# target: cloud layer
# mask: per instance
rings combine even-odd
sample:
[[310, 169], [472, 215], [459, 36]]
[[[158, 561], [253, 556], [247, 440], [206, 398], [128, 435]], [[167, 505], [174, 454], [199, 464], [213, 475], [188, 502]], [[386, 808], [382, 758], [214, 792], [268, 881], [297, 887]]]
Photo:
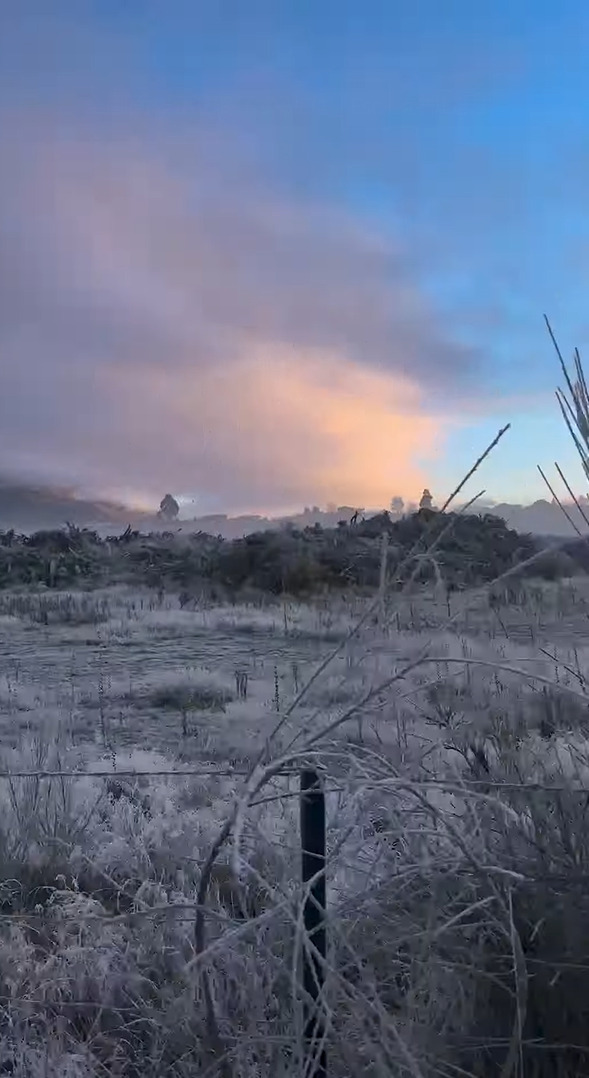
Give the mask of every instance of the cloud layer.
[[204, 508], [281, 510], [309, 501], [383, 505], [394, 492], [413, 496], [427, 479], [422, 464], [439, 452], [452, 392], [477, 364], [477, 357], [450, 338], [412, 279], [403, 253], [351, 221], [315, 205], [285, 200], [255, 177], [220, 142], [204, 134], [181, 143], [124, 132], [82, 137], [21, 118], [4, 121], [6, 165], [0, 185], [0, 357], [3, 391], [0, 401], [0, 451], [6, 473], [78, 485], [82, 491], [154, 503], [165, 489], [196, 495]]

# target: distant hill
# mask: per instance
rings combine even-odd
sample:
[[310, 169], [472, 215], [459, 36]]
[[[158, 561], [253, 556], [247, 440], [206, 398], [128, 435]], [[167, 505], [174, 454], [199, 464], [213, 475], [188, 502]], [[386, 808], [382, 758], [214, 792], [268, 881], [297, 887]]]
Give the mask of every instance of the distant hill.
[[69, 522], [80, 527], [98, 524], [102, 522], [124, 527], [130, 522], [150, 519], [145, 515], [115, 503], [81, 498], [72, 489], [28, 484], [0, 476], [0, 529], [13, 529], [26, 532], [38, 529], [60, 527]]
[[[558, 537], [571, 537], [577, 534], [574, 528], [568, 521], [559, 507], [546, 500], [541, 499], [529, 505], [516, 505], [504, 503], [481, 507], [482, 511], [498, 516], [505, 520], [508, 526], [519, 532]], [[582, 515], [574, 504], [565, 504], [567, 510], [579, 529], [584, 535], [589, 529], [583, 519]], [[582, 502], [585, 513], [589, 520], [589, 502]]]
[[[151, 514], [114, 502], [80, 497], [76, 491], [69, 488], [28, 484], [0, 476], [0, 530], [13, 529], [24, 532], [64, 526], [68, 522], [81, 527], [91, 527], [101, 532], [122, 530], [128, 525], [145, 532], [163, 527], [155, 512]], [[319, 524], [325, 528], [335, 527], [342, 520], [350, 522], [356, 507], [340, 506], [330, 512], [317, 507], [309, 508], [298, 514], [276, 518], [250, 514], [232, 517], [226, 514], [213, 514], [191, 519], [180, 519], [172, 528], [181, 528], [183, 532], [201, 531], [231, 539], [262, 531], [275, 530], [292, 525], [302, 528]], [[505, 503], [478, 506], [478, 513], [489, 513], [505, 520], [509, 527], [521, 533], [560, 537], [573, 537], [576, 533], [557, 506], [545, 500], [540, 500], [527, 506]], [[569, 511], [583, 534], [589, 531], [576, 507], [570, 506]], [[378, 512], [374, 509], [360, 512], [360, 517]], [[589, 500], [586, 510], [589, 519]]]
[[[236, 517], [221, 514], [203, 517], [181, 522], [184, 530], [193, 529], [221, 535], [225, 538], [237, 538], [255, 532], [282, 528], [290, 524], [300, 528], [319, 524], [325, 528], [335, 527], [340, 520], [350, 521], [354, 513], [353, 507], [341, 506], [331, 513], [317, 508], [287, 517], [273, 518], [252, 515]], [[556, 537], [572, 537], [577, 534], [558, 506], [543, 499], [526, 506], [506, 503], [491, 505], [482, 504], [476, 507], [476, 515], [490, 514], [504, 520], [509, 527], [520, 533]], [[582, 533], [589, 532], [588, 528], [577, 508], [572, 505], [566, 507]], [[378, 513], [378, 509], [366, 510], [366, 516]], [[585, 510], [589, 520], [589, 502]]]

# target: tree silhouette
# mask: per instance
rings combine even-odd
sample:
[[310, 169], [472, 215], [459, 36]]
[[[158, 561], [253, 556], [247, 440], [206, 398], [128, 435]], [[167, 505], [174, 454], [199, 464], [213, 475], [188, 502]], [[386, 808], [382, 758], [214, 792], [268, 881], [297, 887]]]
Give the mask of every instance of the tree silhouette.
[[167, 493], [161, 501], [159, 510], [157, 516], [161, 519], [170, 522], [177, 519], [179, 512], [179, 506], [175, 498], [171, 494]]
[[429, 490], [426, 488], [423, 492], [419, 505], [420, 510], [424, 509], [429, 510], [433, 509], [432, 501], [433, 503], [433, 498]]

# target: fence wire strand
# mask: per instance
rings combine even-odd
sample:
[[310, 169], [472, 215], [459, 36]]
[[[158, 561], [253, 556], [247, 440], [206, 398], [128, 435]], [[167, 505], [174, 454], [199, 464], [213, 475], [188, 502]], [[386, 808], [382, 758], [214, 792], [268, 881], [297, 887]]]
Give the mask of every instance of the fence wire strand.
[[[574, 793], [589, 794], [589, 786], [577, 784], [572, 781], [560, 784], [535, 782], [495, 781], [490, 778], [478, 779], [467, 777], [459, 779], [410, 779], [394, 776], [364, 778], [359, 782], [364, 791], [389, 788], [409, 791], [413, 788], [423, 790], [434, 789], [464, 795], [471, 789], [475, 792], [480, 790], [532, 792], [544, 792], [549, 794]], [[117, 770], [95, 769], [70, 771], [54, 770], [0, 770], [0, 780], [27, 779], [65, 779], [74, 780], [88, 778], [110, 779], [129, 778], [151, 779], [163, 777], [176, 778], [205, 777], [242, 777], [250, 775], [250, 770], [233, 768], [222, 769], [154, 770]], [[290, 766], [270, 777], [274, 779], [298, 775], [301, 767]], [[331, 785], [326, 792], [335, 793], [344, 792], [349, 788], [341, 781], [336, 785]], [[300, 798], [300, 792], [294, 792], [273, 795], [269, 800], [279, 800], [283, 798]], [[265, 803], [263, 799], [252, 804]]]

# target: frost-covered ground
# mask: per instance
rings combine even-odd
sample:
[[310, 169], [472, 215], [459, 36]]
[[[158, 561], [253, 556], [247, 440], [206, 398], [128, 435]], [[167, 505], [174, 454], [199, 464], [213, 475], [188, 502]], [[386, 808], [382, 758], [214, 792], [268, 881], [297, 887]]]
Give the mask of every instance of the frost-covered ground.
[[[352, 638], [348, 635], [371, 601], [359, 599], [217, 607], [181, 606], [178, 596], [135, 591], [0, 593], [0, 900], [0, 1070], [17, 1075], [277, 1075], [299, 1075], [300, 996], [296, 964], [301, 945], [297, 768], [302, 754], [322, 764], [328, 796], [330, 949], [327, 980], [330, 1074], [457, 1074], [589, 1074], [586, 1003], [589, 993], [587, 792], [589, 786], [585, 674], [589, 669], [589, 589], [582, 579], [554, 585], [530, 584], [496, 595], [417, 593], [376, 608]], [[236, 826], [215, 857], [205, 908], [197, 911], [203, 865], [238, 795]], [[246, 797], [243, 784], [256, 761], [260, 764]], [[311, 678], [316, 678], [295, 708], [293, 703]]]

